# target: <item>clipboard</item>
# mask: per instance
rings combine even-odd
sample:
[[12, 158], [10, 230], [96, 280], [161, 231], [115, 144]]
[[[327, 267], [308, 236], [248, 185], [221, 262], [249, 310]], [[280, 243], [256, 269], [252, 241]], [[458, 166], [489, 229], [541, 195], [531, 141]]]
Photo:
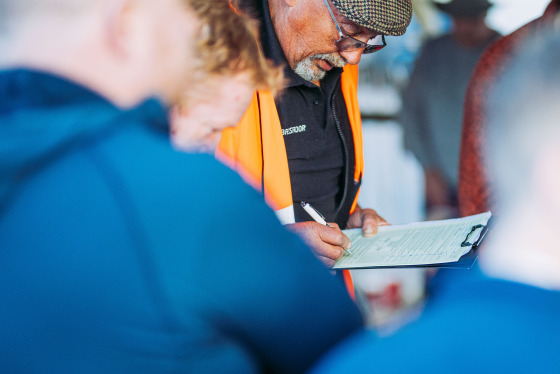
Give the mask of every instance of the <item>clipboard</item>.
[[[466, 220], [470, 218], [474, 220], [479, 216], [487, 215], [486, 221], [484, 222], [462, 227], [466, 233], [454, 240], [458, 242], [455, 246], [463, 248], [463, 252], [467, 247], [468, 251], [461, 255], [459, 259], [455, 261], [436, 262], [428, 263], [400, 264], [386, 264], [366, 265], [354, 264], [350, 266], [346, 266], [340, 263], [344, 258], [340, 260], [333, 266], [333, 270], [383, 269], [396, 268], [458, 268], [467, 269], [473, 266], [478, 257], [478, 251], [487, 234], [495, 224], [495, 218], [491, 216], [491, 212], [487, 212], [480, 215], [476, 215], [453, 220], [433, 221], [430, 223]], [[419, 222], [421, 223], [411, 224], [412, 230], [425, 224], [427, 225], [430, 222]], [[409, 225], [401, 225], [405, 227]]]
[[[494, 225], [496, 219], [495, 217], [491, 217], [486, 225], [483, 225], [480, 235], [476, 241], [472, 244], [467, 241], [470, 235], [468, 234], [463, 243], [472, 245], [470, 251], [463, 255], [458, 261], [446, 263], [424, 265], [426, 266], [417, 265], [409, 266], [415, 268], [421, 267], [432, 268], [445, 268], [466, 269], [470, 269], [474, 265], [478, 258], [478, 252], [481, 245], [483, 241], [487, 234]], [[476, 230], [476, 225], [472, 227]]]
[[[469, 252], [461, 257], [457, 262], [453, 263], [445, 264], [441, 264], [442, 266], [437, 267], [460, 268], [471, 268], [477, 260], [478, 256], [478, 252], [482, 242], [491, 228], [495, 225], [496, 219], [495, 217], [491, 217], [485, 226], [483, 225], [480, 235], [476, 241], [472, 244], [468, 242], [469, 234], [465, 239], [465, 241], [461, 244], [471, 245], [471, 248]], [[477, 230], [477, 227], [473, 225], [473, 230]]]

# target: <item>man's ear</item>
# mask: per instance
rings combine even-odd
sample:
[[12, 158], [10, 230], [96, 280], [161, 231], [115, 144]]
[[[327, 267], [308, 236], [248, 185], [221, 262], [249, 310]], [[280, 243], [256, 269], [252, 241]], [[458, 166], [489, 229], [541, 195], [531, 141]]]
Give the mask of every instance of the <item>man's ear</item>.
[[129, 55], [131, 44], [131, 35], [133, 2], [130, 0], [110, 0], [106, 2], [106, 8], [104, 11], [104, 25], [106, 38], [109, 47], [119, 58], [123, 58]]

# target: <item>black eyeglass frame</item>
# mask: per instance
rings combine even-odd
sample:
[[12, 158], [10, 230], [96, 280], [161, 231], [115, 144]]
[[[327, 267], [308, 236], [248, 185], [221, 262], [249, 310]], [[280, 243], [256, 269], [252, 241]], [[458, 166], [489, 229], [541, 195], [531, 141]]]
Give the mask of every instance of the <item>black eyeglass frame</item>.
[[385, 40], [385, 35], [381, 34], [383, 44], [379, 45], [368, 44], [361, 41], [350, 36], [344, 35], [337, 21], [327, 0], [323, 0], [334, 22], [340, 37], [335, 43], [339, 51], [348, 51], [360, 49], [364, 48], [362, 54], [368, 54], [377, 52], [385, 47], [387, 44]]

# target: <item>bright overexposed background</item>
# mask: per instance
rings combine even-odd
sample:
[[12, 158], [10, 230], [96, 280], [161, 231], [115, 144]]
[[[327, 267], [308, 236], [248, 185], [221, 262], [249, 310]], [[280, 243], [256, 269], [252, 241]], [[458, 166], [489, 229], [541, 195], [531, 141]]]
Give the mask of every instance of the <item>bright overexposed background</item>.
[[494, 5], [489, 12], [487, 19], [487, 25], [504, 34], [512, 32], [520, 26], [542, 15], [550, 0], [495, 0]]

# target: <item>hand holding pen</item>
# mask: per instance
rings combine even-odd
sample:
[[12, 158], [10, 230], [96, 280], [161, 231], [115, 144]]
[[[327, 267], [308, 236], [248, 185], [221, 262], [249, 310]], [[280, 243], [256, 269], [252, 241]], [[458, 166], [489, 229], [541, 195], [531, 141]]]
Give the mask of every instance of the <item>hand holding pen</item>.
[[[350, 248], [351, 244], [350, 240], [338, 227], [337, 223], [328, 224], [324, 219], [318, 218], [320, 222], [308, 221], [289, 224], [284, 227], [299, 235], [312, 250], [319, 260], [325, 264], [329, 268], [333, 266], [337, 260], [343, 256], [346, 250]], [[317, 217], [321, 217], [320, 213]]]
[[[301, 205], [304, 210], [309, 214], [311, 218], [313, 218], [315, 222], [319, 223], [326, 226], [331, 227], [326, 221], [323, 215], [308, 203], [304, 202], [301, 202]], [[343, 248], [346, 255], [347, 254], [351, 254], [350, 247], [346, 248]]]

